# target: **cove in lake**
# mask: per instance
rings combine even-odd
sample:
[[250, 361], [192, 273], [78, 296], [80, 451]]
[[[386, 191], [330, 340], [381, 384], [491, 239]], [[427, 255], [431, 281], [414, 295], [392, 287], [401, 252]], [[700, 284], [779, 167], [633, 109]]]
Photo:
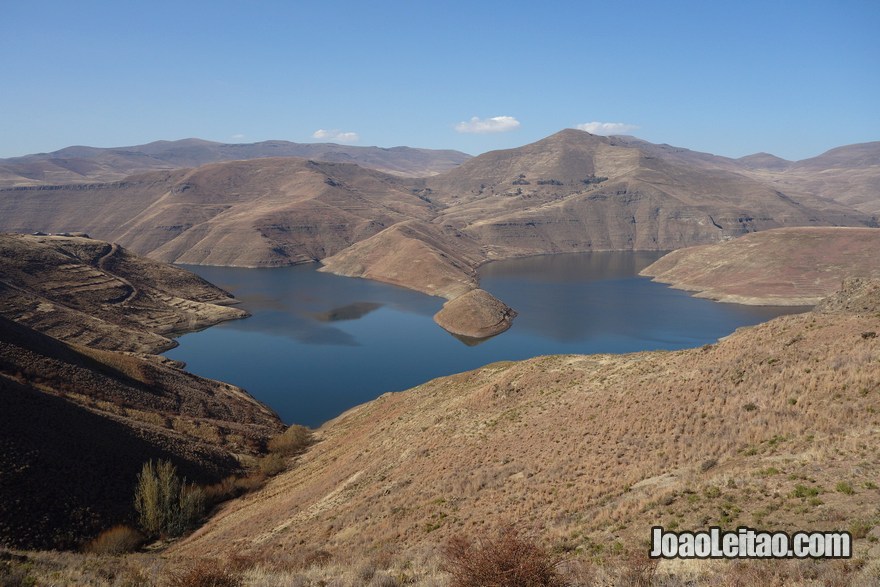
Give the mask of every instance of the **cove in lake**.
[[318, 265], [266, 269], [190, 266], [185, 267], [235, 295], [253, 316], [179, 337], [180, 346], [165, 353], [168, 357], [186, 362], [192, 373], [238, 385], [275, 410], [286, 423], [300, 423], [314, 427], [352, 407], [387, 392], [407, 389], [436, 377], [473, 369], [498, 360], [517, 360], [547, 354], [617, 353], [694, 347], [715, 341], [742, 326], [760, 323], [781, 314], [799, 312], [805, 308], [761, 307], [715, 303], [637, 276], [638, 272], [663, 254], [647, 252], [607, 252], [533, 257], [488, 263], [480, 271], [481, 286], [519, 312], [510, 330], [474, 346], [465, 345], [431, 320], [445, 300], [377, 282], [337, 276], [316, 271]]

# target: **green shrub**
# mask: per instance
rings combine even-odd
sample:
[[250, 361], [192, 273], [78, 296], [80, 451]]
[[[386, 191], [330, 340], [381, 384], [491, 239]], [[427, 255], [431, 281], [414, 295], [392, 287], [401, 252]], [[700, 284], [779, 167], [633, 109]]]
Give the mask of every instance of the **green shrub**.
[[804, 499], [817, 496], [820, 492], [819, 488], [814, 487], [810, 487], [800, 484], [796, 484], [794, 491], [792, 492], [792, 496]]
[[842, 481], [836, 484], [836, 491], [847, 495], [851, 495], [855, 493], [854, 489], [850, 483], [845, 481]]
[[195, 526], [205, 513], [205, 498], [201, 488], [193, 484], [187, 484], [186, 479], [181, 480], [177, 475], [176, 467], [169, 461], [161, 460], [154, 464], [152, 460], [145, 463], [139, 476], [135, 496], [135, 507], [139, 515], [139, 522], [143, 530], [152, 536], [161, 535], [178, 536]]

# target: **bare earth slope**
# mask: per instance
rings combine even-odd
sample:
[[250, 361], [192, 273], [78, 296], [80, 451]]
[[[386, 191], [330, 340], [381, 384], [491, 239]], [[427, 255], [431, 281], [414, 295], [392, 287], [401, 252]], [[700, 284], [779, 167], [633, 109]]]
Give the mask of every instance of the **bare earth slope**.
[[276, 414], [238, 387], [190, 375], [162, 357], [149, 355], [173, 344], [163, 334], [207, 326], [222, 320], [241, 317], [245, 312], [220, 305], [234, 302], [230, 295], [187, 271], [134, 255], [115, 245], [83, 237], [0, 235], [0, 544], [31, 548], [74, 548], [104, 528], [132, 519], [132, 491], [141, 465], [149, 459], [170, 459], [189, 479], [211, 483], [242, 469], [242, 463], [263, 452], [268, 438], [285, 429]]
[[719, 244], [690, 247], [671, 252], [643, 270], [641, 274], [680, 289], [696, 291], [698, 296], [728, 302], [763, 305], [812, 305], [838, 289], [845, 277], [880, 278], [880, 228], [816, 228], [787, 228], [764, 231]]
[[85, 230], [92, 236], [119, 243], [139, 253], [167, 262], [236, 266], [278, 266], [314, 261], [329, 256], [398, 222], [431, 216], [431, 205], [410, 192], [405, 180], [349, 164], [320, 163], [301, 159], [260, 159], [207, 165], [194, 169], [152, 173], [131, 177], [120, 183], [0, 190], [0, 217], [3, 227], [14, 232], [58, 232]]
[[206, 327], [222, 321], [244, 317], [247, 312], [227, 306], [235, 301], [231, 295], [189, 272], [130, 253], [117, 245], [82, 237], [43, 236], [0, 234], [0, 315], [24, 324], [59, 339], [101, 349], [155, 353], [175, 346], [167, 335]]
[[[505, 522], [536, 533], [558, 551], [589, 558], [618, 541], [628, 548], [643, 549], [653, 524], [686, 529], [747, 526], [791, 531], [795, 529], [851, 529], [859, 538], [877, 524], [880, 420], [880, 281], [850, 280], [843, 291], [819, 311], [783, 317], [737, 332], [716, 344], [690, 350], [623, 355], [555, 356], [488, 365], [475, 371], [438, 379], [404, 392], [387, 394], [344, 414], [318, 430], [318, 441], [292, 470], [272, 480], [263, 490], [226, 505], [208, 524], [171, 550], [177, 557], [220, 556], [235, 552], [275, 561], [312, 548], [329, 551], [333, 556], [372, 552], [379, 544], [407, 552], [435, 548], [458, 532], [483, 537]], [[865, 553], [872, 545], [857, 537], [856, 552]]]
[[0, 188], [0, 230], [19, 232], [86, 231], [96, 237], [119, 243], [138, 253], [169, 262], [240, 266], [275, 266], [320, 260], [330, 272], [385, 281], [452, 299], [478, 287], [475, 268], [485, 261], [523, 255], [600, 250], [670, 250], [692, 245], [718, 242], [756, 231], [787, 226], [873, 226], [877, 221], [868, 214], [800, 189], [793, 196], [734, 160], [621, 137], [597, 137], [571, 128], [524, 147], [481, 154], [438, 176], [420, 179], [401, 178], [349, 164], [274, 158], [210, 164], [195, 169], [148, 173], [113, 183]]
[[231, 385], [197, 377], [173, 367], [127, 355], [65, 344], [0, 316], [0, 544], [31, 548], [75, 548], [81, 541], [114, 524], [132, 520], [132, 491], [141, 465], [149, 459], [169, 459], [192, 480], [212, 483], [240, 469], [242, 456], [260, 454], [267, 439], [284, 429], [277, 416], [242, 390]]
[[781, 166], [770, 161], [765, 161], [753, 167], [755, 177], [772, 184], [782, 191], [797, 193], [810, 193], [833, 200], [874, 216], [880, 215], [880, 142], [872, 142], [835, 148], [819, 156]]
[[226, 144], [194, 139], [185, 139], [176, 141], [158, 141], [150, 144], [118, 148], [70, 147], [51, 153], [36, 154], [0, 160], [0, 185], [5, 187], [46, 184], [85, 183], [116, 181], [132, 174], [150, 171], [194, 167], [215, 162], [275, 157], [297, 157], [333, 162], [355, 163], [361, 166], [407, 177], [421, 177], [433, 175], [453, 168], [470, 157], [458, 151], [421, 149], [406, 147], [385, 148], [348, 146], [329, 143], [300, 144], [284, 141], [267, 141], [249, 144]]

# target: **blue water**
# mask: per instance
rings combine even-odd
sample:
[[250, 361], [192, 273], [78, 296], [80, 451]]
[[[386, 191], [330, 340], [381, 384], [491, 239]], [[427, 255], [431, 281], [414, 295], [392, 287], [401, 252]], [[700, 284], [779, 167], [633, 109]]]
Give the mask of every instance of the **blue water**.
[[432, 319], [445, 300], [388, 285], [316, 272], [317, 265], [270, 269], [187, 266], [189, 270], [232, 292], [253, 316], [179, 337], [180, 346], [165, 355], [185, 362], [192, 373], [236, 384], [273, 408], [285, 422], [315, 426], [385, 392], [404, 390], [436, 377], [476, 368], [491, 362], [560, 353], [614, 353], [694, 347], [714, 341], [741, 326], [755, 324], [799, 309], [722, 304], [696, 298], [636, 275], [660, 254], [623, 252], [544, 256], [491, 263], [481, 269], [481, 286], [519, 312], [510, 331], [471, 347], [439, 328]]

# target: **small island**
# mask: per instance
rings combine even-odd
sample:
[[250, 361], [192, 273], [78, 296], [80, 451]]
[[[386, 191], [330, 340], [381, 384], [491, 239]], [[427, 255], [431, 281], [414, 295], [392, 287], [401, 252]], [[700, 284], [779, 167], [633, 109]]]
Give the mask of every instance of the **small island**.
[[455, 335], [476, 339], [483, 339], [496, 335], [509, 329], [516, 312], [505, 304], [484, 290], [480, 289], [474, 289], [445, 303], [442, 309], [434, 315], [434, 321], [444, 329]]

